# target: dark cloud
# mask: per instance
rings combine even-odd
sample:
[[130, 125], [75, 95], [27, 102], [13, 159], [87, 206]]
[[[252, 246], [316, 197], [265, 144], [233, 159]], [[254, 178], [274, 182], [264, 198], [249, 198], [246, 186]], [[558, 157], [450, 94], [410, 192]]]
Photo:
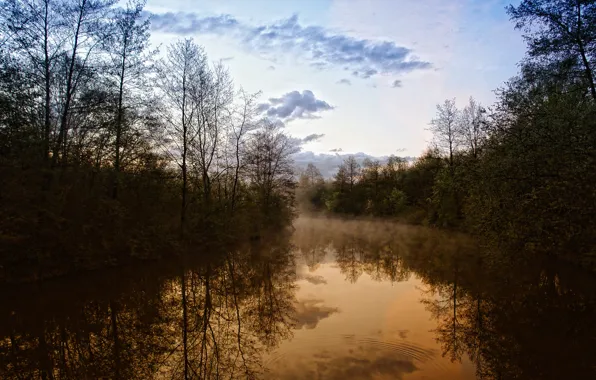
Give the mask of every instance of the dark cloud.
[[300, 140], [304, 143], [307, 143], [319, 140], [320, 139], [326, 135], [324, 134], [311, 134]]
[[328, 63], [324, 62], [314, 62], [310, 63], [310, 66], [316, 69], [321, 70], [328, 68]]
[[379, 73], [378, 72], [378, 71], [374, 69], [368, 69], [361, 71], [357, 71], [357, 70], [352, 72], [352, 75], [360, 78], [367, 79]]
[[267, 103], [262, 103], [257, 108], [257, 112], [264, 113], [271, 118], [276, 118], [284, 120], [303, 119], [311, 119], [321, 117], [317, 114], [324, 111], [332, 110], [334, 107], [322, 100], [316, 98], [312, 91], [305, 90], [301, 92], [295, 91], [290, 92], [278, 98], [270, 98]]
[[329, 317], [333, 314], [338, 313], [340, 309], [321, 305], [322, 300], [312, 299], [307, 299], [298, 302], [295, 306], [295, 323], [294, 327], [297, 329], [304, 327], [307, 329], [314, 329], [321, 320]]
[[398, 88], [402, 87], [402, 81], [400, 80], [394, 80], [392, 83], [392, 87], [394, 88]]
[[344, 78], [340, 80], [336, 83], [340, 84], [351, 85], [351, 81], [349, 79], [345, 78]]
[[319, 26], [305, 26], [300, 24], [297, 15], [268, 24], [250, 25], [240, 21], [229, 15], [223, 15], [212, 17], [202, 17], [196, 13], [180, 12], [151, 14], [152, 27], [154, 31], [183, 35], [204, 34], [212, 34], [230, 37], [240, 41], [243, 46], [264, 56], [272, 58], [282, 53], [293, 53], [304, 59], [309, 60], [314, 67], [321, 69], [331, 66], [339, 67], [356, 72], [358, 77], [367, 78], [381, 74], [394, 74], [432, 68], [431, 63], [413, 57], [411, 49], [399, 45], [391, 41], [377, 41], [353, 37]]
[[221, 62], [222, 61], [224, 62], [233, 60], [235, 58], [232, 56], [227, 57], [221, 58]]
[[315, 285], [327, 284], [327, 280], [322, 276], [318, 275], [314, 275], [308, 274], [303, 278], [307, 281]]

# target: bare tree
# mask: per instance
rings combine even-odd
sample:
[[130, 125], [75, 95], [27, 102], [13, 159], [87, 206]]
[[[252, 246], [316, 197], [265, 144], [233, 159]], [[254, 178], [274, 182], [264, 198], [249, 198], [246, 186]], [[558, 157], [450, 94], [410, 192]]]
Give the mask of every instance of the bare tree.
[[459, 145], [458, 130], [457, 125], [459, 112], [455, 104], [455, 99], [448, 99], [442, 104], [437, 105], [437, 113], [435, 118], [431, 122], [431, 126], [430, 130], [433, 132], [435, 141], [439, 149], [448, 155], [448, 162], [450, 167], [453, 167], [453, 156]]
[[475, 101], [473, 97], [470, 97], [468, 105], [460, 112], [459, 117], [457, 132], [463, 144], [465, 144], [475, 159], [478, 155], [480, 147], [486, 137], [484, 126], [485, 122], [485, 109]]
[[348, 156], [344, 161], [343, 165], [344, 165], [348, 184], [350, 192], [352, 191], [354, 186], [360, 175], [360, 171], [361, 167], [360, 165], [353, 156]]
[[306, 168], [303, 172], [300, 177], [300, 186], [311, 187], [323, 184], [324, 180], [319, 169], [312, 163], [309, 163]]
[[226, 170], [225, 165], [218, 165], [224, 153], [225, 141], [223, 141], [225, 133], [231, 122], [229, 109], [233, 101], [233, 85], [228, 72], [220, 62], [212, 70], [208, 67], [198, 73], [196, 80], [192, 84], [191, 96], [195, 107], [196, 129], [191, 140], [195, 157], [194, 164], [200, 176], [204, 203], [207, 205], [211, 202], [212, 180], [218, 180], [220, 175]]
[[231, 113], [232, 124], [229, 130], [230, 136], [230, 152], [233, 162], [232, 166], [233, 170], [231, 197], [231, 211], [234, 212], [236, 206], [238, 187], [240, 179], [240, 175], [244, 165], [243, 155], [248, 134], [255, 128], [254, 118], [256, 114], [256, 103], [259, 93], [253, 94], [247, 94], [244, 90], [240, 90], [239, 95], [243, 102], [235, 109]]
[[43, 113], [43, 123], [41, 127], [42, 145], [42, 158], [48, 161], [50, 151], [52, 126], [53, 122], [52, 115], [52, 108], [53, 86], [56, 62], [62, 52], [65, 40], [65, 24], [63, 20], [63, 14], [59, 11], [64, 2], [56, 0], [6, 0], [3, 5], [2, 34], [4, 34], [7, 42], [24, 64], [21, 69], [33, 78], [42, 95], [40, 102], [40, 107]]
[[284, 133], [281, 125], [269, 120], [263, 120], [260, 127], [255, 132], [251, 139], [247, 148], [247, 165], [248, 179], [255, 190], [260, 203], [264, 210], [268, 211], [274, 205], [272, 199], [276, 198], [291, 201], [295, 185], [292, 155], [299, 150], [298, 142]]
[[73, 101], [82, 80], [88, 79], [88, 71], [93, 62], [94, 55], [97, 51], [101, 41], [105, 36], [105, 23], [109, 10], [116, 0], [75, 0], [75, 1], [63, 3], [62, 10], [64, 17], [63, 21], [67, 28], [65, 34], [68, 47], [64, 52], [65, 64], [62, 100], [60, 106], [60, 119], [58, 135], [51, 162], [56, 163], [61, 154], [66, 158], [66, 150], [68, 135], [68, 122]]
[[129, 0], [125, 8], [117, 10], [107, 37], [105, 41], [105, 49], [110, 58], [109, 64], [114, 73], [113, 85], [117, 88], [117, 101], [114, 126], [115, 131], [114, 154], [114, 167], [115, 175], [112, 192], [112, 197], [117, 198], [119, 174], [121, 167], [122, 136], [127, 123], [126, 112], [133, 105], [139, 107], [139, 104], [131, 104], [133, 99], [129, 99], [133, 94], [133, 90], [140, 90], [145, 83], [145, 77], [148, 72], [148, 63], [154, 52], [147, 53], [149, 42], [149, 19], [143, 19], [143, 10], [146, 0]]
[[193, 99], [193, 86], [204, 75], [207, 65], [204, 50], [190, 39], [186, 39], [175, 43], [168, 47], [168, 55], [157, 65], [158, 77], [158, 84], [163, 96], [164, 107], [162, 111], [164, 126], [164, 137], [166, 145], [165, 150], [179, 167], [181, 171], [181, 205], [180, 218], [181, 234], [184, 235], [188, 201], [189, 179], [188, 162], [192, 140], [196, 132], [196, 109]]

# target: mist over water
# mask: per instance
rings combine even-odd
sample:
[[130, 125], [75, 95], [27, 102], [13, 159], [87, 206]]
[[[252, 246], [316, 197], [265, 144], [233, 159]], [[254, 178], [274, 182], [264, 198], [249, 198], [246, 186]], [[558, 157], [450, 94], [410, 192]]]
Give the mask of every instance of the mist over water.
[[90, 378], [303, 379], [529, 379], [594, 378], [596, 295], [593, 275], [539, 259], [521, 258], [516, 262], [497, 260], [464, 235], [374, 220], [345, 220], [301, 217], [295, 222], [293, 231], [260, 238], [229, 250], [209, 249], [209, 260], [166, 261], [138, 268], [124, 268], [0, 290], [0, 379], [39, 378], [76, 379]]

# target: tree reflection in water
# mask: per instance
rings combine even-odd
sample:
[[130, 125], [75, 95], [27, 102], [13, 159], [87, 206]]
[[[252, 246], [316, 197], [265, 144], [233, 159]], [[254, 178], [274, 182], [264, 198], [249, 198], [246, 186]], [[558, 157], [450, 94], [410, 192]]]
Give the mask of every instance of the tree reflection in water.
[[[262, 354], [291, 336], [294, 311], [294, 259], [288, 238], [284, 236], [256, 243], [220, 254], [214, 254], [208, 262], [188, 264], [184, 268], [163, 266], [131, 273], [116, 270], [109, 279], [105, 277], [87, 281], [85, 289], [71, 287], [74, 280], [51, 283], [48, 289], [29, 288], [2, 294], [3, 305], [11, 305], [2, 310], [0, 325], [0, 379], [85, 379], [108, 378], [131, 379], [163, 378], [186, 379], [259, 378], [263, 370], [260, 360]], [[48, 299], [48, 295], [62, 294], [57, 300]]]
[[[157, 263], [154, 267], [121, 269], [74, 278], [4, 290], [0, 297], [0, 379], [141, 379], [156, 378], [179, 379], [254, 379], [266, 376], [263, 356], [291, 337], [294, 328], [319, 329], [318, 322], [340, 312], [319, 298], [296, 299], [296, 262], [301, 259], [310, 271], [324, 264], [336, 265], [347, 282], [357, 283], [365, 275], [374, 281], [394, 283], [415, 280], [421, 284], [421, 302], [435, 322], [433, 333], [444, 357], [456, 362], [469, 358], [475, 364], [477, 377], [485, 379], [596, 379], [594, 362], [596, 335], [596, 289], [593, 275], [542, 260], [512, 255], [515, 259], [497, 261], [463, 236], [387, 223], [357, 221], [345, 222], [313, 219], [297, 221], [292, 241], [288, 235], [275, 236], [232, 249], [213, 249], [209, 260], [198, 262]], [[317, 358], [330, 371], [338, 363], [336, 374], [363, 373], [355, 363], [369, 363], [368, 371], [379, 371], [382, 364], [386, 375], [419, 371], [412, 361], [405, 367], [389, 357], [361, 360], [355, 356], [359, 351], [350, 356]], [[309, 273], [301, 277], [315, 286], [326, 286], [326, 278]]]
[[467, 236], [379, 222], [361, 221], [336, 221], [312, 219], [298, 222], [294, 239], [300, 253], [329, 249], [335, 251], [339, 268], [349, 282], [356, 282], [364, 272], [373, 280], [394, 282], [407, 281], [413, 273], [424, 285], [422, 301], [436, 322], [435, 337], [441, 347], [443, 355], [454, 361], [461, 361], [465, 354], [475, 364], [477, 377], [481, 379], [581, 379], [596, 378], [596, 345], [596, 282], [593, 274], [539, 257], [525, 257], [520, 254], [512, 254], [510, 259], [504, 260], [502, 255], [493, 255], [480, 249]]

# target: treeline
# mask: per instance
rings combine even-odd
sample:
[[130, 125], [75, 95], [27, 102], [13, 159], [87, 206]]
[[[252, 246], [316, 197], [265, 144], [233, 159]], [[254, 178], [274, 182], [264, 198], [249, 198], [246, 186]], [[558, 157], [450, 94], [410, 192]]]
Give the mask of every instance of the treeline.
[[202, 240], [254, 234], [262, 227], [287, 225], [293, 215], [293, 179], [291, 155], [297, 149], [296, 140], [288, 137], [277, 123], [259, 117], [256, 109], [258, 94], [249, 94], [235, 87], [229, 73], [221, 63], [211, 63], [202, 47], [191, 40], [178, 41], [160, 53], [150, 47], [150, 21], [143, 10], [144, 0], [132, 0], [122, 6], [111, 0], [7, 0], [0, 4], [0, 279], [39, 278], [82, 267], [86, 268], [121, 262], [132, 257], [156, 257], [191, 249], [195, 251]]
[[520, 64], [521, 72], [496, 91], [497, 102], [487, 109], [472, 99], [463, 109], [458, 109], [452, 99], [437, 106], [437, 115], [429, 124], [434, 136], [433, 145], [411, 165], [397, 157], [391, 157], [388, 162], [368, 161], [361, 166], [352, 158], [346, 159], [332, 180], [325, 182], [315, 166], [309, 166], [301, 176], [299, 196], [311, 209], [356, 215], [401, 216], [409, 220], [445, 227], [461, 229], [477, 234], [494, 245], [511, 249], [548, 252], [584, 263], [594, 263], [594, 237], [596, 233], [596, 91], [594, 75], [594, 61], [596, 57], [596, 4], [592, 2], [528, 1], [506, 9], [517, 28], [524, 30], [528, 48], [527, 56]]

